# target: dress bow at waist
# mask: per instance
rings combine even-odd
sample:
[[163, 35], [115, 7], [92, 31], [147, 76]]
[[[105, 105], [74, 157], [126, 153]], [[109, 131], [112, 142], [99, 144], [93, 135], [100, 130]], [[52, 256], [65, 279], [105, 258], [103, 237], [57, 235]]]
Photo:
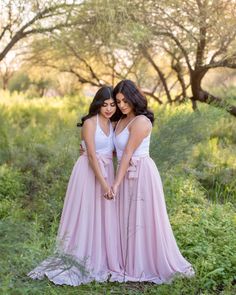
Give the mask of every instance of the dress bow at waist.
[[[101, 169], [102, 175], [105, 177], [103, 178], [108, 178], [108, 167], [110, 163], [110, 162], [112, 159], [112, 154], [102, 154], [96, 153], [96, 155], [99, 165]], [[88, 156], [86, 151], [85, 153], [84, 151], [83, 155], [86, 156]]]
[[[134, 156], [130, 159], [129, 164], [129, 168], [128, 166], [127, 173], [128, 179], [134, 179], [138, 178], [139, 168], [139, 164], [140, 160], [144, 158], [149, 157], [149, 155], [147, 154], [139, 156]], [[120, 161], [119, 164], [120, 166]]]

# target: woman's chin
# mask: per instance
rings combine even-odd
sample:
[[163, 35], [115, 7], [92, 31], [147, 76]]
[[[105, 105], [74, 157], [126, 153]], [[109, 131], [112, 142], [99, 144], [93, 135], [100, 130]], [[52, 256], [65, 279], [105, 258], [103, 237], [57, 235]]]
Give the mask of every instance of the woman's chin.
[[103, 113], [105, 114], [101, 114], [104, 118], [109, 119], [114, 115], [112, 114], [108, 114], [110, 115]]

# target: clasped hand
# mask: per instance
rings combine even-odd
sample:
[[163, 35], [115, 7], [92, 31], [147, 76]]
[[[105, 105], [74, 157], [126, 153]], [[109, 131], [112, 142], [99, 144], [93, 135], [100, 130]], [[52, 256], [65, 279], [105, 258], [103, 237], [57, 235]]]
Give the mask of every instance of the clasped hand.
[[[115, 197], [117, 193], [117, 187], [114, 183], [114, 185], [110, 187], [106, 185], [106, 187], [104, 187], [105, 194], [104, 192], [103, 197], [107, 199], [107, 200], [111, 200], [115, 199]], [[79, 150], [80, 156], [84, 154], [86, 150], [83, 148], [82, 144], [80, 144], [80, 148]]]
[[107, 200], [111, 200], [115, 199], [115, 198], [117, 194], [117, 189], [116, 185], [112, 186], [111, 186], [105, 194], [104, 192], [104, 196], [103, 194], [104, 198], [106, 198]]

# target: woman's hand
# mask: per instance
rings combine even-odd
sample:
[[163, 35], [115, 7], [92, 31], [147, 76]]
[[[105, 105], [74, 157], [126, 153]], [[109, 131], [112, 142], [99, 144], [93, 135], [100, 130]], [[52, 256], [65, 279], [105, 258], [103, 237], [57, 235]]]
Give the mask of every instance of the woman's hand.
[[80, 156], [82, 156], [86, 150], [84, 148], [81, 143], [80, 146], [79, 152]]
[[103, 188], [105, 192], [103, 195], [103, 197], [107, 199], [108, 200], [112, 200], [114, 196], [113, 197], [113, 193], [110, 187], [107, 185], [107, 186]]
[[111, 191], [106, 193], [102, 196], [108, 200], [113, 200], [114, 198], [113, 192], [110, 190]]
[[118, 185], [117, 184], [113, 184], [113, 186], [111, 188], [112, 194], [114, 199], [117, 195], [118, 191]]

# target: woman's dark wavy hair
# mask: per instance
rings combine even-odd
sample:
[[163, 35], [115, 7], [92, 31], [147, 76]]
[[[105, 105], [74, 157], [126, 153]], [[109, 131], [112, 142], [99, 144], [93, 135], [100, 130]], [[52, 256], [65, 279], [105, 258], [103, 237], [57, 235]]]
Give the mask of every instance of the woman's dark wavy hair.
[[152, 124], [153, 124], [154, 120], [154, 115], [152, 111], [147, 108], [147, 100], [145, 96], [142, 92], [135, 84], [135, 83], [130, 80], [121, 80], [115, 87], [113, 91], [113, 95], [116, 101], [116, 96], [118, 93], [122, 93], [127, 101], [133, 108], [134, 113], [136, 116], [139, 115], [144, 115], [148, 118], [149, 118]]
[[[96, 115], [100, 112], [100, 109], [104, 102], [109, 99], [114, 99], [113, 94], [113, 88], [109, 86], [104, 86], [100, 88], [95, 95], [91, 104], [90, 105], [88, 114], [86, 115], [81, 118], [81, 122], [76, 124], [78, 127], [82, 127], [85, 121], [86, 120]], [[114, 115], [109, 119], [112, 121], [117, 121], [120, 117], [120, 112], [118, 108]]]

